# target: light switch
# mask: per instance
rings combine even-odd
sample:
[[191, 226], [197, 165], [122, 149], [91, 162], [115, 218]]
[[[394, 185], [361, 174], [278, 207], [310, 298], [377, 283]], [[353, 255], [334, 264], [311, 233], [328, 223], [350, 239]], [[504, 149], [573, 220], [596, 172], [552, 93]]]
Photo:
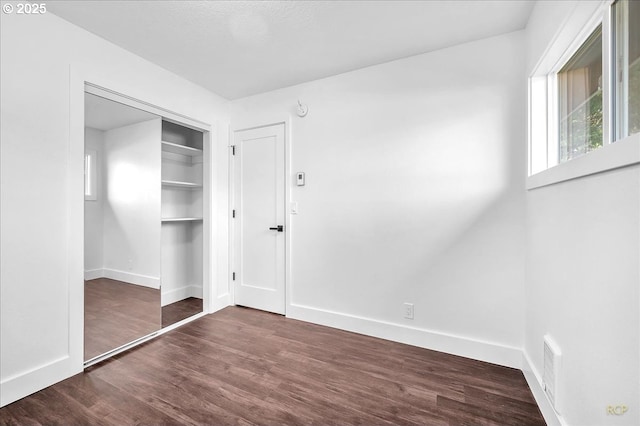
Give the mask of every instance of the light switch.
[[290, 202], [290, 212], [293, 216], [294, 215], [298, 214], [298, 203], [296, 202]]
[[297, 172], [296, 175], [296, 182], [297, 186], [304, 186], [305, 184], [305, 173], [303, 172]]

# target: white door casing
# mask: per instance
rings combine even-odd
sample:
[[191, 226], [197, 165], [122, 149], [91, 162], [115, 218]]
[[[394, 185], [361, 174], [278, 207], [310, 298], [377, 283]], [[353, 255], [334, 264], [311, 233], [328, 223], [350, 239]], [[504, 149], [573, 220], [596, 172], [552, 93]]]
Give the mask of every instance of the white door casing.
[[234, 289], [235, 304], [285, 315], [285, 184], [286, 180], [284, 123], [276, 125], [234, 132], [234, 202], [235, 217], [234, 221], [235, 259], [233, 270], [235, 274]]

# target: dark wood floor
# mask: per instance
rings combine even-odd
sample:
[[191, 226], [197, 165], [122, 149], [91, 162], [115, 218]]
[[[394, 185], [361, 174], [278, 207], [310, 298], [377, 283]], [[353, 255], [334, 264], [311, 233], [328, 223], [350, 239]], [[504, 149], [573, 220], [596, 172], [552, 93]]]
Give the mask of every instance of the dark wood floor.
[[106, 278], [100, 278], [92, 280], [85, 281], [85, 323], [84, 336], [85, 340], [84, 359], [88, 360], [172, 324], [173, 324], [203, 311], [202, 299], [192, 297], [161, 307], [161, 298], [159, 290]]
[[99, 278], [93, 280], [85, 281], [85, 326], [84, 330], [85, 346], [84, 351], [85, 361], [160, 329], [161, 321], [160, 290], [150, 288], [106, 278]]
[[162, 307], [162, 328], [190, 317], [203, 311], [203, 303], [202, 299], [191, 297], [187, 298]]
[[284, 318], [280, 316], [239, 307], [229, 307], [217, 313], [203, 317], [91, 368], [80, 374], [0, 409], [0, 424], [97, 424], [116, 425], [137, 424], [278, 425], [282, 424], [351, 425], [545, 425], [521, 371]]

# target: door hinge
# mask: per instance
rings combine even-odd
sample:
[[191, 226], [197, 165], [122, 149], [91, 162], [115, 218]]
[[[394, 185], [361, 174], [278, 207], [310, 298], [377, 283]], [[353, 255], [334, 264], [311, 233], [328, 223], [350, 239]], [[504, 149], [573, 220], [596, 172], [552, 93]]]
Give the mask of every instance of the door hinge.
[[232, 210], [232, 218], [235, 218], [236, 216], [236, 210], [234, 210], [236, 209]]
[[234, 271], [232, 274], [232, 279], [234, 282], [236, 278], [236, 274]]
[[235, 145], [231, 145], [232, 155], [235, 156], [235, 150], [236, 146]]

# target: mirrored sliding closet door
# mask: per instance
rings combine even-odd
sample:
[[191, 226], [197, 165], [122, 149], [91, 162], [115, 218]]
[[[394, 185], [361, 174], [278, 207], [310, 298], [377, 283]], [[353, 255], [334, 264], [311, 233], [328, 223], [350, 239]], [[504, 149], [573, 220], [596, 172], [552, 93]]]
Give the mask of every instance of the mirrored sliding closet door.
[[203, 133], [165, 120], [161, 116], [85, 92], [85, 182], [84, 257], [85, 277], [84, 360], [88, 363], [155, 333], [162, 328], [203, 311]]

